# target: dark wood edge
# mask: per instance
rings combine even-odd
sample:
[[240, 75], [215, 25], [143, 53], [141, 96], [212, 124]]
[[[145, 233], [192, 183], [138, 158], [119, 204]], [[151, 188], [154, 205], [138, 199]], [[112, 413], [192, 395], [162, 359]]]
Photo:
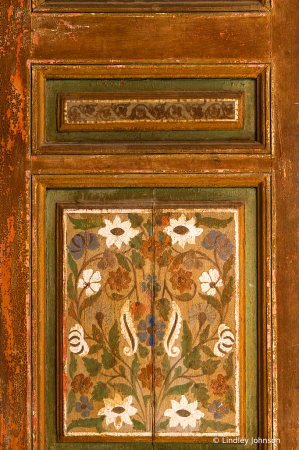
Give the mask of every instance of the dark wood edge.
[[[36, 395], [36, 435], [37, 449], [46, 450], [46, 432], [45, 371], [46, 371], [44, 350], [45, 346], [45, 303], [46, 299], [45, 282], [46, 277], [45, 258], [45, 200], [46, 190], [53, 188], [115, 187], [117, 181], [117, 187], [128, 187], [132, 186], [147, 187], [169, 186], [184, 187], [256, 187], [258, 195], [258, 218], [259, 253], [258, 266], [259, 282], [258, 297], [259, 305], [262, 305], [258, 323], [259, 329], [259, 369], [261, 375], [259, 381], [259, 421], [260, 425], [259, 436], [266, 438], [272, 429], [272, 416], [271, 389], [270, 385], [272, 376], [270, 372], [271, 368], [267, 362], [267, 325], [271, 327], [271, 305], [265, 284], [271, 283], [271, 274], [267, 262], [268, 252], [264, 250], [269, 248], [269, 237], [268, 224], [272, 221], [268, 217], [269, 213], [266, 204], [270, 198], [269, 175], [256, 173], [246, 174], [237, 173], [228, 175], [218, 174], [167, 174], [129, 174], [92, 176], [86, 177], [81, 175], [60, 176], [38, 175], [33, 178], [33, 209], [34, 225], [33, 230], [37, 237], [37, 241], [33, 249], [33, 260], [38, 260], [38, 264], [32, 275], [36, 278], [33, 284], [33, 293], [40, 300], [36, 303], [37, 313], [37, 337], [38, 347], [36, 351], [36, 358], [33, 384]], [[260, 443], [259, 450], [265, 450], [270, 448], [268, 444]], [[267, 320], [267, 308], [270, 308], [270, 314]]]
[[[156, 65], [150, 66], [146, 65], [122, 66], [65, 66], [33, 65], [34, 79], [32, 90], [33, 107], [32, 128], [32, 154], [76, 154], [80, 153], [89, 154], [164, 153], [172, 154], [179, 153], [222, 153], [249, 154], [258, 153], [267, 154], [271, 153], [270, 138], [271, 133], [270, 126], [270, 68], [269, 64], [247, 65], [178, 65], [162, 66]], [[123, 77], [127, 78], [140, 77], [157, 78], [161, 77], [174, 78], [184, 77], [191, 78], [201, 77], [210, 78], [223, 77], [225, 72], [231, 78], [248, 77], [257, 79], [257, 100], [260, 93], [266, 97], [257, 104], [257, 130], [260, 141], [201, 142], [124, 142], [78, 143], [45, 142], [45, 82], [47, 78], [96, 78], [100, 77], [111, 78]]]
[[143, 2], [135, 2], [125, 3], [118, 1], [110, 5], [105, 2], [80, 2], [76, 1], [71, 4], [61, 1], [49, 1], [37, 0], [33, 6], [32, 11], [35, 13], [74, 12], [120, 12], [124, 13], [135, 12], [150, 12], [154, 13], [165, 12], [199, 12], [203, 11], [224, 12], [224, 11], [231, 12], [242, 11], [257, 12], [255, 11], [269, 12], [270, 7], [267, 0], [230, 0], [218, 2], [209, 0], [205, 1], [201, 0], [197, 1], [179, 2], [174, 3], [170, 1], [163, 2], [155, 1], [151, 3]]
[[145, 201], [137, 201], [131, 200], [123, 202], [118, 201], [112, 202], [62, 202], [57, 204], [57, 220], [56, 227], [57, 239], [56, 252], [56, 267], [57, 290], [56, 295], [58, 308], [56, 316], [57, 324], [56, 337], [57, 335], [57, 367], [56, 371], [57, 375], [57, 420], [58, 442], [156, 442], [213, 443], [213, 437], [204, 436], [172, 437], [161, 434], [148, 436], [121, 436], [117, 437], [104, 435], [92, 436], [64, 436], [63, 431], [63, 375], [60, 370], [63, 366], [63, 333], [61, 332], [63, 325], [62, 316], [63, 318], [63, 258], [64, 240], [63, 217], [64, 210], [72, 208], [75, 213], [77, 209], [104, 209], [109, 208], [113, 209], [122, 208], [139, 209], [145, 208], [158, 210], [161, 208], [173, 209], [171, 208], [197, 209], [208, 207], [212, 209], [223, 208], [235, 208], [239, 209], [239, 318], [239, 328], [240, 332], [239, 339], [240, 344], [239, 353], [239, 357], [240, 377], [239, 381], [240, 391], [239, 397], [240, 401], [239, 405], [240, 411], [240, 439], [244, 439], [246, 435], [246, 361], [245, 345], [242, 349], [242, 343], [245, 343], [246, 333], [245, 328], [246, 324], [245, 317], [246, 306], [245, 285], [245, 207], [243, 202], [223, 201], [219, 202], [203, 201], [175, 202]]

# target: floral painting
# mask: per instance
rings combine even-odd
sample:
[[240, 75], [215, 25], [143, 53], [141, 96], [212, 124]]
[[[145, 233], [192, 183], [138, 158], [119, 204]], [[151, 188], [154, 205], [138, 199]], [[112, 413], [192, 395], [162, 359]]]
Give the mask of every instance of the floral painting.
[[194, 208], [189, 206], [185, 208], [105, 209], [64, 209], [63, 216], [63, 412], [63, 428], [65, 437], [113, 436], [115, 440], [139, 437], [150, 441], [153, 437], [224, 436], [238, 436], [240, 432], [240, 387], [239, 248], [239, 208], [224, 206]]

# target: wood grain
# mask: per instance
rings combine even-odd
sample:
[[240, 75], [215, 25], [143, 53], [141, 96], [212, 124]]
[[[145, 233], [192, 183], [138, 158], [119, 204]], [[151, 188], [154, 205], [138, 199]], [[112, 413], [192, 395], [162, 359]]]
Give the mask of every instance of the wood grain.
[[277, 333], [274, 337], [274, 345], [277, 337], [277, 359], [274, 363], [273, 371], [277, 376], [277, 384], [274, 378], [274, 384], [275, 404], [277, 408], [277, 419], [274, 423], [280, 443], [280, 448], [291, 449], [299, 449], [298, 421], [299, 417], [299, 403], [294, 401], [298, 394], [299, 377], [298, 372], [299, 348], [299, 333], [292, 331], [298, 329], [299, 315], [297, 302], [299, 286], [298, 272], [299, 254], [299, 242], [297, 230], [299, 217], [298, 194], [299, 150], [299, 117], [298, 112], [299, 94], [299, 65], [296, 56], [299, 50], [299, 32], [298, 27], [299, 13], [298, 2], [291, 0], [287, 2], [281, 1], [275, 2], [275, 9], [273, 13], [273, 59], [275, 107], [272, 118], [275, 131], [275, 155], [273, 171], [273, 186], [274, 190], [273, 203], [273, 224], [275, 224], [273, 240], [273, 249], [275, 254], [274, 273], [274, 289], [277, 306], [274, 317], [277, 322]]
[[236, 14], [198, 14], [186, 15], [182, 14], [138, 15], [127, 14], [125, 19], [119, 14], [108, 15], [102, 14], [75, 14], [67, 17], [57, 14], [45, 15], [36, 13], [32, 17], [32, 48], [31, 59], [40, 61], [77, 63], [81, 62], [94, 64], [136, 62], [144, 63], [148, 62], [171, 63], [185, 62], [202, 63], [232, 63], [236, 62], [257, 63], [265, 63], [270, 61], [270, 17], [269, 13]]

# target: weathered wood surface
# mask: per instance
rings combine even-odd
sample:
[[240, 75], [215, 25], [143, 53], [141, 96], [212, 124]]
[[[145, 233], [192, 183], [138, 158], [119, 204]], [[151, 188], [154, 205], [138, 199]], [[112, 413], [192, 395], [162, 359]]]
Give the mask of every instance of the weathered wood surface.
[[277, 415], [277, 424], [278, 436], [281, 440], [280, 449], [299, 449], [298, 423], [299, 415], [299, 403], [295, 400], [298, 395], [298, 384], [299, 339], [298, 326], [299, 318], [298, 299], [299, 283], [298, 276], [299, 254], [298, 223], [299, 216], [298, 187], [299, 153], [299, 66], [297, 57], [299, 49], [299, 32], [298, 28], [299, 12], [298, 3], [292, 0], [287, 2], [282, 0], [274, 2], [273, 17], [273, 64], [275, 107], [273, 114], [273, 120], [275, 140], [273, 166], [273, 186], [274, 190], [273, 205], [273, 221], [275, 237], [273, 244], [275, 259], [273, 279], [276, 290], [277, 308], [276, 314], [277, 320], [277, 367], [274, 365], [274, 378], [277, 374], [277, 385], [273, 381], [278, 394]]
[[[120, 15], [100, 17], [77, 15], [66, 16], [33, 14], [32, 59], [36, 62], [83, 62], [87, 63], [118, 62], [227, 62], [240, 63], [273, 62], [275, 106], [273, 116], [275, 145], [272, 159], [244, 156], [230, 158], [213, 155], [209, 158], [198, 156], [165, 157], [145, 156], [134, 168], [132, 158], [141, 159], [136, 156], [126, 157], [85, 157], [86, 166], [82, 166], [83, 158], [43, 156], [32, 159], [32, 170], [36, 173], [66, 173], [103, 171], [127, 173], [133, 171], [192, 172], [194, 167], [204, 171], [222, 174], [227, 170], [240, 175], [245, 172], [268, 172], [272, 164], [274, 194], [273, 199], [273, 280], [276, 291], [277, 307], [273, 315], [273, 325], [277, 319], [277, 361], [274, 367], [274, 405], [277, 409], [274, 423], [282, 450], [299, 449], [298, 429], [299, 409], [298, 397], [299, 318], [297, 297], [299, 288], [298, 267], [299, 244], [297, 231], [299, 215], [298, 207], [299, 133], [298, 98], [299, 78], [297, 58], [299, 47], [298, 24], [299, 14], [298, 3], [294, 0], [274, 0], [272, 7], [272, 61], [270, 53], [270, 15], [265, 13], [239, 16], [235, 14], [216, 16], [211, 14], [203, 15], [126, 16], [125, 21]], [[2, 146], [1, 159], [1, 210], [0, 221], [1, 243], [1, 360], [0, 377], [1, 407], [0, 412], [1, 434], [1, 449], [29, 449], [31, 445], [30, 340], [30, 295], [29, 287], [30, 267], [29, 258], [30, 214], [29, 187], [30, 164], [28, 156], [28, 79], [27, 64], [29, 37], [27, 0], [6, 0], [0, 4], [4, 19], [1, 53], [1, 79], [4, 90], [1, 97]]]
[[244, 62], [265, 63], [270, 61], [270, 13], [208, 14], [164, 14], [160, 15], [148, 14], [128, 14], [124, 17], [119, 14], [73, 14], [67, 17], [61, 14], [45, 15], [37, 13], [32, 16], [32, 59], [41, 62], [62, 62], [74, 63], [78, 62], [93, 63], [157, 62], [161, 63], [196, 62], [209, 63]]
[[1, 118], [1, 154], [0, 158], [1, 198], [0, 231], [1, 239], [0, 256], [1, 260], [0, 275], [0, 312], [1, 316], [0, 341], [0, 449], [22, 449], [29, 448], [30, 442], [30, 357], [30, 305], [29, 236], [30, 218], [29, 177], [25, 163], [29, 148], [28, 144], [29, 140], [27, 122], [28, 104], [28, 92], [26, 60], [28, 56], [29, 32], [26, 0], [3, 0], [1, 4], [1, 60], [1, 94], [0, 98]]

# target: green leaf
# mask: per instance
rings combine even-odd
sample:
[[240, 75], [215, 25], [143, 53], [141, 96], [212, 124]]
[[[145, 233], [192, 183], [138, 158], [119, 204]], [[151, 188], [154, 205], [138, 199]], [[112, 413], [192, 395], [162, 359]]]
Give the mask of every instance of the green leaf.
[[202, 371], [204, 375], [212, 375], [216, 370], [221, 361], [220, 360], [216, 360], [208, 359], [207, 361], [203, 361], [201, 365]]
[[146, 427], [145, 426], [142, 422], [137, 420], [133, 418], [131, 419], [132, 421], [134, 426], [133, 427], [134, 430], [141, 431], [146, 431]]
[[71, 352], [70, 359], [69, 372], [70, 376], [72, 379], [73, 381], [77, 368], [77, 361], [75, 355], [72, 353]]
[[157, 303], [156, 305], [156, 309], [158, 310], [162, 317], [165, 322], [167, 322], [169, 318], [169, 314], [171, 310], [171, 303], [169, 299], [165, 298], [161, 298]]
[[78, 269], [77, 264], [70, 253], [68, 253], [68, 264], [73, 273], [76, 279], [77, 277], [78, 279]]
[[136, 396], [132, 387], [126, 384], [122, 383], [118, 383], [112, 384], [114, 383], [109, 383], [109, 386], [113, 387], [115, 390], [116, 391], [120, 393], [124, 396], [126, 397], [129, 396]]
[[79, 317], [81, 317], [83, 311], [91, 306], [95, 303], [102, 293], [102, 292], [101, 288], [97, 293], [85, 299], [82, 303], [79, 308]]
[[183, 365], [184, 364], [186, 368], [191, 368], [189, 369], [197, 370], [201, 367], [202, 363], [199, 350], [199, 346], [196, 346], [193, 350], [186, 355], [183, 361]]
[[200, 293], [199, 292], [200, 297], [213, 307], [213, 308], [221, 314], [222, 314], [222, 306], [220, 302], [216, 297], [207, 295]]
[[143, 268], [145, 264], [145, 260], [141, 253], [137, 252], [134, 250], [132, 250], [132, 262], [137, 269], [141, 269]]
[[98, 418], [90, 418], [74, 420], [71, 422], [67, 428], [67, 432], [74, 428], [96, 428], [98, 432], [100, 432], [104, 431], [102, 427], [102, 423], [106, 416], [104, 415]]
[[125, 378], [125, 374], [126, 370], [125, 372], [125, 367], [121, 365], [120, 364], [118, 368], [120, 373], [123, 378]]
[[93, 358], [88, 358], [84, 357], [83, 359], [85, 367], [90, 376], [93, 377], [97, 375], [100, 371], [102, 367], [102, 364], [95, 359]]
[[134, 387], [136, 387], [136, 379], [138, 375], [140, 367], [140, 364], [139, 359], [137, 353], [134, 354], [134, 359], [132, 363], [131, 372], [131, 381]]
[[108, 370], [114, 367], [116, 367], [115, 366], [117, 362], [114, 356], [104, 347], [102, 357], [102, 362], [105, 369], [106, 370]]
[[186, 394], [193, 383], [192, 381], [185, 384], [171, 387], [166, 393], [163, 398], [167, 397], [165, 396], [176, 395], [182, 395]]
[[227, 392], [226, 393], [225, 398], [225, 402], [229, 407], [230, 410], [235, 413], [234, 395], [234, 392], [231, 386], [229, 386], [229, 388]]
[[233, 220], [233, 216], [228, 219], [220, 219], [209, 217], [204, 217], [199, 213], [195, 213], [196, 218], [196, 222], [195, 226], [203, 225], [209, 228], [216, 228], [214, 229], [224, 228]]
[[95, 385], [93, 390], [92, 392], [92, 396], [91, 400], [96, 401], [101, 401], [105, 398], [108, 398], [110, 391], [110, 390], [106, 383], [100, 381]]
[[233, 353], [232, 351], [226, 359], [225, 358], [225, 362], [223, 366], [223, 367], [226, 372], [227, 377], [228, 379], [232, 377], [233, 375]]
[[166, 419], [166, 420], [162, 422], [155, 427], [155, 432], [157, 433], [162, 430], [166, 430], [170, 421], [170, 419]]
[[162, 342], [156, 347], [154, 347], [154, 351], [156, 356], [161, 356], [163, 355], [165, 350], [164, 351], [164, 347], [162, 343]]
[[176, 367], [174, 373], [172, 380], [173, 381], [180, 376], [180, 375], [182, 371], [182, 367], [180, 366], [178, 367]]
[[191, 390], [192, 393], [198, 402], [202, 403], [202, 406], [206, 408], [208, 407], [208, 403], [209, 397], [208, 390], [205, 383], [195, 383]]
[[113, 354], [115, 355], [119, 355], [119, 347], [120, 335], [118, 327], [118, 323], [116, 319], [115, 321], [109, 332], [109, 343]]
[[152, 229], [152, 223], [150, 219], [148, 219], [146, 223], [144, 223], [143, 227], [144, 225], [144, 227], [147, 231], [150, 236], [151, 234], [150, 230]]
[[171, 369], [171, 367], [168, 355], [169, 354], [165, 353], [163, 358], [162, 365], [162, 372], [165, 377], [167, 376]]
[[100, 345], [102, 349], [103, 347], [103, 336], [99, 328], [95, 327], [97, 326], [93, 324], [92, 327], [92, 335], [94, 339], [98, 342], [98, 345]]
[[206, 420], [202, 418], [201, 419], [201, 426], [199, 430], [199, 432], [204, 432], [208, 429], [206, 428], [210, 428], [215, 431], [225, 431], [229, 429], [233, 429], [237, 426], [226, 423], [223, 423], [219, 421], [210, 420]]
[[103, 348], [103, 346], [99, 344], [94, 344], [96, 345], [91, 346], [89, 350], [89, 353], [87, 354], [92, 355], [96, 353]]
[[210, 327], [210, 324], [208, 324], [200, 335], [199, 338], [199, 345], [200, 345], [206, 341], [208, 339]]
[[183, 263], [184, 257], [185, 257], [187, 253], [185, 252], [186, 253], [181, 253], [174, 257], [172, 261], [171, 266], [172, 269], [176, 269]]
[[71, 273], [68, 278], [67, 283], [67, 289], [68, 295], [71, 300], [74, 300], [75, 298], [75, 290], [73, 282], [73, 274]]
[[122, 254], [118, 253], [116, 253], [116, 257], [118, 261], [118, 264], [123, 267], [123, 268], [129, 272], [131, 272], [131, 269], [127, 260]]
[[68, 413], [69, 415], [72, 411], [76, 403], [76, 395], [73, 389], [71, 389], [68, 395]]
[[143, 217], [137, 214], [128, 213], [128, 217], [131, 223], [132, 227], [132, 228], [136, 228], [140, 227], [143, 222]]
[[223, 280], [225, 280], [228, 272], [229, 272], [232, 267], [234, 263], [234, 255], [232, 254], [226, 261], [223, 266]]
[[140, 358], [146, 358], [150, 352], [148, 348], [145, 346], [141, 346], [143, 345], [139, 344], [138, 348], [140, 356], [142, 357]]
[[138, 251], [142, 246], [142, 237], [144, 233], [144, 232], [139, 233], [139, 234], [129, 241], [129, 245], [133, 248], [136, 248]]
[[178, 296], [178, 298], [182, 301], [188, 301], [192, 299], [192, 295], [189, 293], [185, 293]]
[[105, 224], [102, 219], [101, 215], [100, 214], [97, 218], [89, 219], [76, 219], [69, 216], [69, 220], [74, 224], [74, 229], [77, 229], [86, 230], [98, 227], [105, 227]]
[[163, 252], [162, 256], [161, 256], [157, 259], [157, 263], [160, 267], [164, 267], [168, 266], [172, 259], [171, 252], [173, 251], [170, 249], [168, 250]]
[[234, 277], [230, 276], [229, 280], [222, 292], [222, 297], [221, 302], [222, 300], [222, 305], [224, 306], [230, 302], [234, 291], [234, 283], [233, 278]]
[[186, 320], [184, 320], [183, 323], [183, 332], [181, 344], [182, 348], [182, 356], [183, 358], [190, 349], [191, 349], [192, 343], [192, 334]]
[[215, 357], [215, 353], [214, 355], [213, 351], [210, 349], [211, 348], [205, 345], [201, 345], [201, 349], [207, 356], [211, 357]]
[[146, 408], [147, 406], [147, 404], [150, 399], [151, 399], [151, 395], [144, 395], [143, 398], [145, 406]]

